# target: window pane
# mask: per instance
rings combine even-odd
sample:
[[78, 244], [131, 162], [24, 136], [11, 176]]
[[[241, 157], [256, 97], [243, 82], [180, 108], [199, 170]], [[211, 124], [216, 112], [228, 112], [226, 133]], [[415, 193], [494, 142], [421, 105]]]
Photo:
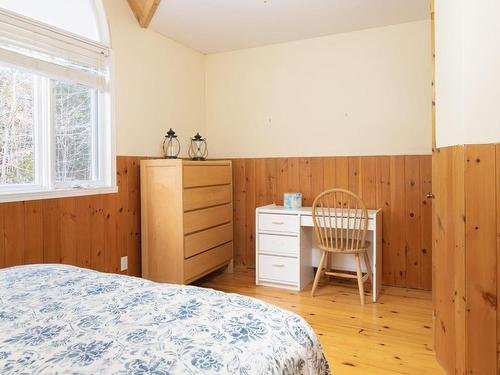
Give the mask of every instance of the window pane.
[[27, 184], [34, 183], [35, 178], [34, 167], [34, 148], [34, 117], [33, 113], [34, 105], [34, 75], [14, 69], [0, 67], [0, 185], [17, 184]]
[[95, 94], [94, 90], [81, 85], [62, 82], [57, 81], [53, 81], [53, 95], [55, 103], [54, 123], [56, 152], [55, 159], [56, 182], [88, 181], [93, 179], [94, 165], [93, 153], [94, 145], [94, 114], [96, 111], [92, 109]]

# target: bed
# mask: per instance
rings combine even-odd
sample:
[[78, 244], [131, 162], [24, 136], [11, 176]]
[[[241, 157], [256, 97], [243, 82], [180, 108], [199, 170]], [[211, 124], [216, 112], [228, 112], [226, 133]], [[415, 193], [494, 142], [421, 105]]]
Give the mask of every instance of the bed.
[[249, 374], [295, 374], [330, 375], [330, 368], [317, 338], [311, 327], [300, 317], [293, 313], [252, 298], [198, 287], [155, 283], [143, 279], [113, 274], [107, 274], [65, 265], [32, 265], [0, 269], [0, 374], [34, 373], [43, 374], [66, 373], [91, 374]]

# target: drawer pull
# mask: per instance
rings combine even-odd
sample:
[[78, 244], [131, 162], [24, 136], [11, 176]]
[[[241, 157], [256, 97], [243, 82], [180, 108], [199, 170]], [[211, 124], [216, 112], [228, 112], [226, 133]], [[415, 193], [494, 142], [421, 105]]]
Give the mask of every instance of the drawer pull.
[[283, 225], [284, 223], [285, 222], [273, 221], [272, 224], [277, 225]]
[[272, 264], [273, 267], [281, 268], [285, 267], [285, 265], [281, 263], [279, 264]]

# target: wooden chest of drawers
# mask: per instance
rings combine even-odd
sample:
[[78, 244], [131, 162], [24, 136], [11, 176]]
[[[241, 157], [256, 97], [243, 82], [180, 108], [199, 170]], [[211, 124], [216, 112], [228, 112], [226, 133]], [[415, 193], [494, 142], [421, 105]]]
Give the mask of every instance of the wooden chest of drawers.
[[232, 200], [232, 178], [231, 161], [197, 161], [156, 159], [141, 161], [141, 217], [142, 239], [142, 277], [159, 282], [180, 283], [189, 283], [219, 268], [227, 266], [232, 270], [233, 246]]

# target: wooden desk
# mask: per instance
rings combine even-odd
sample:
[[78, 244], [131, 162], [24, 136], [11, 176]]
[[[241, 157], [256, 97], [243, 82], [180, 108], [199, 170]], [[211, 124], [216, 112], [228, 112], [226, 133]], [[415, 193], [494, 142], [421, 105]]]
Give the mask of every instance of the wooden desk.
[[[300, 291], [312, 281], [314, 277], [313, 267], [317, 267], [319, 262], [319, 249], [317, 249], [316, 240], [312, 230], [313, 224], [311, 207], [304, 207], [300, 209], [287, 209], [282, 206], [270, 205], [256, 208], [256, 284]], [[372, 294], [374, 303], [379, 297], [382, 278], [382, 209], [368, 210], [368, 226], [367, 241], [372, 242], [368, 251], [374, 277]], [[334, 254], [331, 265], [332, 268], [345, 271], [355, 271], [354, 257], [342, 254]], [[349, 226], [349, 219], [345, 216], [341, 225]], [[366, 271], [363, 264], [363, 270]]]

